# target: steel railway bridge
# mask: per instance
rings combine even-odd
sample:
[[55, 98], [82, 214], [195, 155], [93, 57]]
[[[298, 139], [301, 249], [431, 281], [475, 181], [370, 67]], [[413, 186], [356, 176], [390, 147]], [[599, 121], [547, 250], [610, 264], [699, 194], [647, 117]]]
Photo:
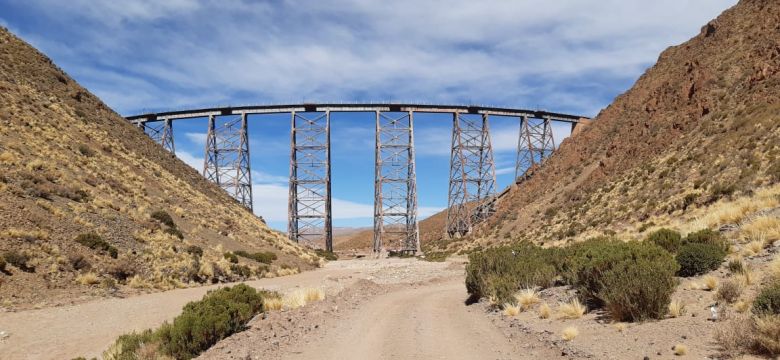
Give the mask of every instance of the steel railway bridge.
[[373, 250], [378, 251], [385, 249], [414, 253], [420, 251], [418, 224], [413, 122], [415, 113], [443, 113], [452, 115], [452, 134], [446, 231], [451, 238], [466, 235], [473, 226], [492, 214], [497, 195], [495, 167], [489, 129], [489, 116], [516, 117], [520, 123], [515, 170], [516, 182], [526, 178], [556, 150], [551, 125], [553, 121], [571, 123], [572, 131], [589, 120], [584, 117], [543, 111], [477, 106], [385, 103], [349, 104], [306, 104], [266, 105], [211, 108], [140, 114], [126, 117], [167, 150], [174, 153], [173, 121], [181, 119], [208, 118], [203, 174], [208, 180], [217, 184], [248, 209], [253, 210], [248, 129], [248, 121], [253, 115], [288, 113], [291, 119], [289, 196], [288, 207], [288, 235], [291, 240], [313, 246], [324, 245], [326, 250], [332, 251], [330, 122], [332, 112], [366, 112], [375, 114], [375, 185]]

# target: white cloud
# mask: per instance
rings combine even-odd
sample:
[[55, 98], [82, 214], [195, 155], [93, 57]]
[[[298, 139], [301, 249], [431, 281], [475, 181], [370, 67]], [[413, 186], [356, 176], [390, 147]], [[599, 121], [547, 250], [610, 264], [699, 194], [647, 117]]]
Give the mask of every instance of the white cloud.
[[196, 145], [205, 146], [207, 135], [206, 133], [200, 133], [188, 132], [184, 134], [186, 136], [188, 140], [196, 144]]
[[[555, 1], [456, 0], [449, 2], [409, 0], [386, 2], [359, 0], [271, 2], [215, 1], [167, 1], [135, 0], [112, 2], [42, 0], [23, 4], [37, 10], [69, 33], [64, 40], [39, 41], [44, 50], [121, 112], [137, 112], [142, 108], [168, 108], [186, 105], [206, 106], [221, 102], [277, 102], [310, 100], [401, 99], [440, 102], [487, 102], [581, 113], [592, 116], [656, 59], [661, 50], [695, 35], [702, 25], [737, 0], [588, 1], [571, 0]], [[102, 79], [107, 71], [126, 78], [113, 83]], [[82, 18], [79, 27], [69, 26]]]
[[176, 156], [184, 162], [199, 172], [203, 171], [204, 160], [203, 157], [199, 157], [194, 155], [189, 152], [176, 149]]

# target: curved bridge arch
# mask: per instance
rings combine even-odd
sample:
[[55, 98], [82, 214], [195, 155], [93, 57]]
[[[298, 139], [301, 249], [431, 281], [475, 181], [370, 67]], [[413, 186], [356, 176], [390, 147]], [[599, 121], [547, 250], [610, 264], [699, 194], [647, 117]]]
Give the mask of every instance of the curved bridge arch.
[[248, 209], [253, 210], [247, 127], [249, 115], [289, 113], [291, 117], [290, 188], [288, 207], [288, 234], [291, 240], [332, 249], [330, 146], [330, 114], [334, 112], [366, 112], [375, 114], [375, 169], [374, 252], [388, 249], [411, 253], [420, 252], [417, 205], [413, 123], [415, 113], [451, 113], [453, 122], [446, 231], [450, 237], [464, 236], [478, 223], [491, 215], [497, 198], [494, 161], [489, 129], [489, 116], [516, 117], [520, 123], [515, 171], [516, 182], [524, 180], [556, 150], [551, 125], [553, 121], [571, 123], [572, 130], [589, 122], [587, 117], [537, 110], [469, 105], [449, 105], [402, 103], [303, 103], [297, 104], [233, 106], [146, 113], [125, 117], [169, 151], [174, 152], [173, 120], [208, 117], [208, 126], [203, 175], [221, 187]]

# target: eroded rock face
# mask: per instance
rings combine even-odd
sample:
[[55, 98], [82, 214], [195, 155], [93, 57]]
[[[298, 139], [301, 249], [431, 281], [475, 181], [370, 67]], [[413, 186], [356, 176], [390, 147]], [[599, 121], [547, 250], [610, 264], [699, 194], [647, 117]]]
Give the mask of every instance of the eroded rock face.
[[[703, 27], [700, 34], [687, 42], [664, 50], [655, 65], [642, 75], [631, 89], [618, 97], [594, 119], [593, 123], [576, 136], [564, 141], [559, 150], [533, 178], [512, 191], [501, 203], [498, 213], [474, 236], [507, 241], [511, 239], [556, 240], [597, 228], [604, 230], [635, 224], [653, 215], [678, 211], [686, 195], [695, 194], [694, 206], [704, 204], [718, 196], [716, 189], [731, 186], [736, 193], [773, 181], [765, 173], [775, 158], [775, 145], [779, 142], [780, 102], [780, 2], [767, 0], [744, 0]], [[427, 233], [422, 237], [430, 241], [442, 237], [437, 233]]]

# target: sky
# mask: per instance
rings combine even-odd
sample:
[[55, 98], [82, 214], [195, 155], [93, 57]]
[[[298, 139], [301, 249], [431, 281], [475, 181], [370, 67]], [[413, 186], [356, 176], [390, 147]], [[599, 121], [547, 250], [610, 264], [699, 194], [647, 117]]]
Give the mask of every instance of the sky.
[[[326, 102], [400, 101], [448, 104], [475, 104], [546, 110], [592, 117], [633, 84], [666, 47], [681, 43], [698, 33], [701, 27], [737, 0], [525, 0], [447, 1], [419, 0], [374, 1], [368, 0], [292, 0], [270, 1], [228, 0], [69, 0], [0, 0], [0, 23], [50, 57], [61, 68], [123, 116], [145, 112], [233, 105]], [[371, 114], [333, 114], [332, 119], [332, 185], [334, 227], [371, 226], [373, 209], [373, 118]], [[289, 115], [252, 116], [249, 126], [255, 212], [276, 229], [286, 230], [289, 165]], [[420, 218], [431, 215], [447, 206], [451, 116], [415, 115], [415, 138]], [[513, 181], [518, 119], [494, 117], [490, 122], [499, 190]], [[204, 118], [174, 122], [177, 156], [197, 169], [202, 170], [206, 123]], [[559, 124], [553, 129], [556, 145], [569, 134], [569, 125]]]

